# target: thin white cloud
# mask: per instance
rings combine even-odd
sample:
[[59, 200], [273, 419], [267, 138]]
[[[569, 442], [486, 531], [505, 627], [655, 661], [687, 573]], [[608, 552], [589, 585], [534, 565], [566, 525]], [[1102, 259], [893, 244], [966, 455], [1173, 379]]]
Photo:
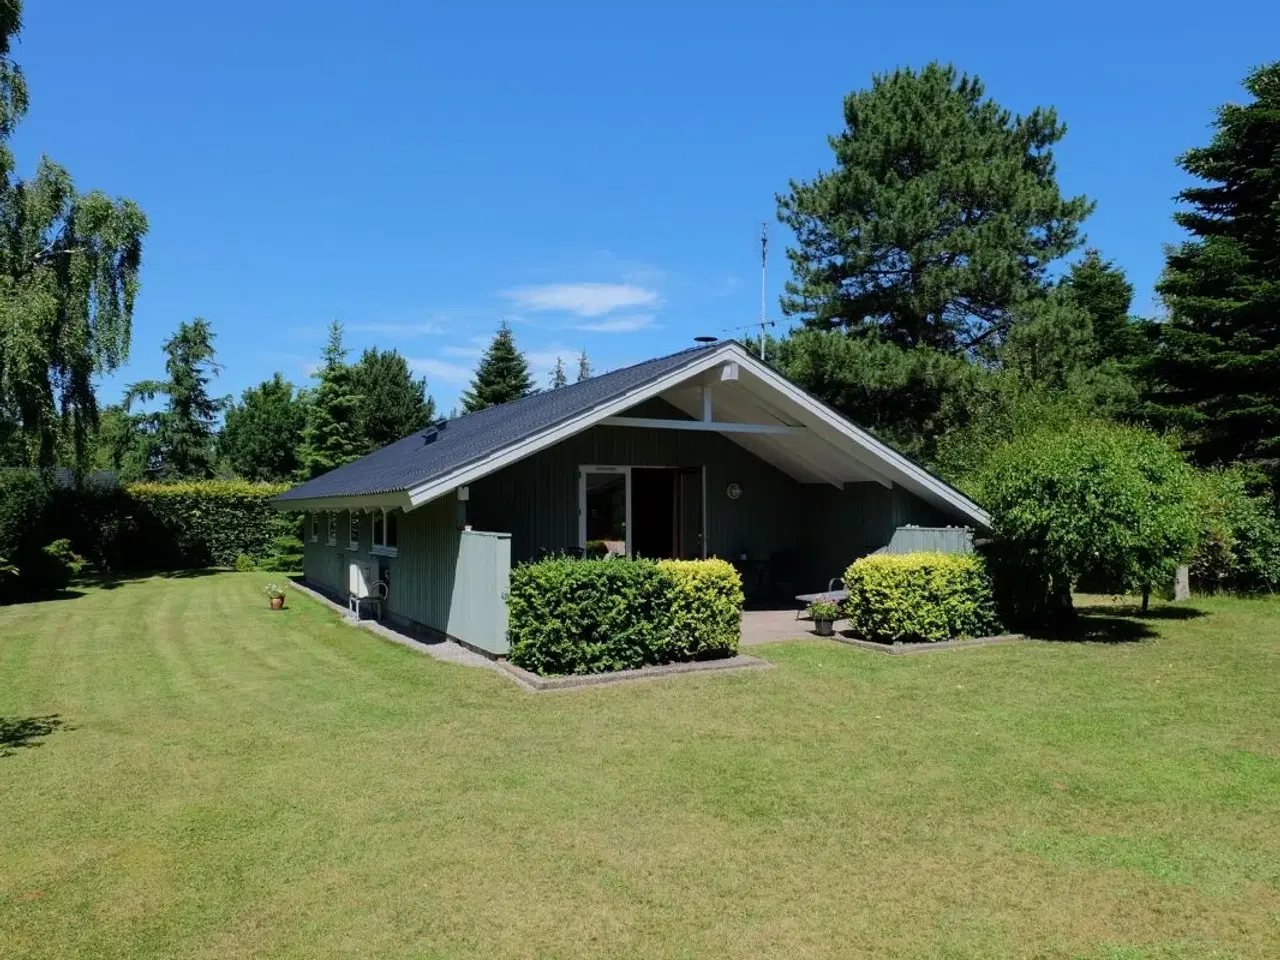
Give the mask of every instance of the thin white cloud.
[[436, 382], [456, 384], [466, 384], [472, 379], [473, 371], [470, 366], [448, 362], [434, 358], [409, 358], [408, 362], [413, 370], [426, 376], [429, 383]]
[[380, 334], [397, 337], [408, 338], [444, 333], [442, 326], [431, 322], [403, 323], [371, 322], [373, 323], [351, 323], [346, 328], [351, 331]]
[[639, 331], [651, 327], [656, 319], [656, 314], [635, 314], [633, 315], [623, 315], [575, 325], [574, 329], [591, 332], [602, 333], [626, 333]]
[[526, 310], [537, 312], [558, 311], [585, 317], [601, 316], [620, 309], [657, 306], [662, 299], [656, 290], [630, 283], [583, 283], [562, 283], [527, 286], [503, 292], [503, 296]]
[[483, 349], [479, 346], [461, 346], [449, 345], [441, 347], [441, 353], [449, 356], [467, 359], [478, 359], [483, 354]]

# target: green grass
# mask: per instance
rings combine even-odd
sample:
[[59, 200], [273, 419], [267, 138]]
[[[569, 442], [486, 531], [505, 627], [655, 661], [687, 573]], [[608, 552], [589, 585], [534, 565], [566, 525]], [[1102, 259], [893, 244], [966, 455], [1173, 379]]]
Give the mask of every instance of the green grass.
[[1197, 618], [1095, 619], [1111, 635], [1152, 634], [1140, 643], [1034, 643], [893, 658], [819, 640], [762, 648], [777, 669], [530, 696], [494, 673], [446, 665], [343, 625], [327, 609], [296, 595], [285, 613], [270, 613], [260, 589], [270, 575], [222, 574], [128, 582], [71, 599], [0, 609], [0, 956], [7, 958], [144, 957], [844, 957], [1272, 958], [1280, 954], [1280, 602], [1203, 600]]

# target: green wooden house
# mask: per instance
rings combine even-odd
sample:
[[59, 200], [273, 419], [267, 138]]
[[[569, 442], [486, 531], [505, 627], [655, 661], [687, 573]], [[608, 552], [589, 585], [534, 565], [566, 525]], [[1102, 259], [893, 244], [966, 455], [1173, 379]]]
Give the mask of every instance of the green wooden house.
[[967, 497], [796, 386], [735, 342], [721, 340], [448, 421], [443, 421], [287, 492], [275, 501], [280, 510], [305, 511], [305, 580], [337, 598], [367, 590], [374, 580], [388, 585], [384, 615], [498, 656], [506, 652], [505, 594], [511, 565], [552, 553], [693, 558], [718, 555], [739, 566], [750, 604], [786, 603], [794, 594], [821, 588], [858, 556], [884, 549], [968, 550], [970, 531], [989, 526], [989, 516]]

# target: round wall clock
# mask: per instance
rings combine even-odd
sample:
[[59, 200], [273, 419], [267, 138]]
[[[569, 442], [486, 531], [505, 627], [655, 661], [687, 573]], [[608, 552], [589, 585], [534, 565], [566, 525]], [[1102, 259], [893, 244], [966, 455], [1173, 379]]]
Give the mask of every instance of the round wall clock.
[[733, 500], [737, 500], [742, 496], [743, 490], [742, 486], [736, 482], [730, 482], [726, 489], [726, 494], [729, 499]]

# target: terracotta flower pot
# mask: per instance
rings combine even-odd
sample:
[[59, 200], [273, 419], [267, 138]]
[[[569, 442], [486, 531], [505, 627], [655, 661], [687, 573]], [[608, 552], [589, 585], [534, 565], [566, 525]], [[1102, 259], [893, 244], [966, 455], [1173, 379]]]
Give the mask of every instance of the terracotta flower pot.
[[269, 598], [271, 610], [279, 610], [283, 608], [285, 603], [285, 597], [274, 597]]

